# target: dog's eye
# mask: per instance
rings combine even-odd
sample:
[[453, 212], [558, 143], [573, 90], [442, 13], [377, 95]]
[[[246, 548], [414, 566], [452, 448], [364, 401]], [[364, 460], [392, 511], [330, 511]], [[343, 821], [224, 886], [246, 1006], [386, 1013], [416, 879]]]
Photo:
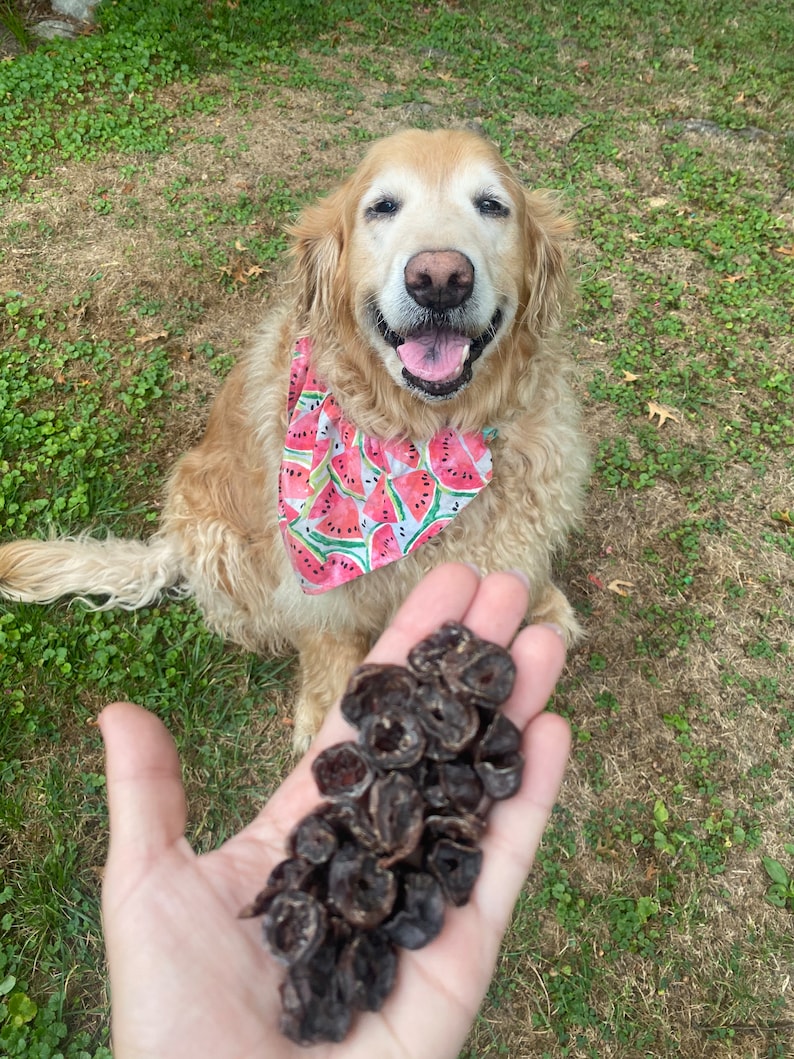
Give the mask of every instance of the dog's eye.
[[395, 214], [400, 209], [400, 203], [394, 199], [388, 198], [384, 198], [377, 201], [367, 208], [366, 213], [366, 217], [381, 217]]
[[481, 214], [486, 216], [505, 217], [509, 215], [509, 208], [497, 199], [492, 197], [484, 196], [475, 200], [475, 206]]

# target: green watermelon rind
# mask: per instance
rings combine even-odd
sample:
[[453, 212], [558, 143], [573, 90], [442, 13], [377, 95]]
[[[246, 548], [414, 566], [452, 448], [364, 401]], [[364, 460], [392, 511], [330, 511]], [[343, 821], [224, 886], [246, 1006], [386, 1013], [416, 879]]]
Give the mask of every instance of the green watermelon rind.
[[[323, 561], [323, 555], [314, 548], [311, 542], [306, 540], [302, 535], [298, 533], [288, 524], [282, 531], [284, 540], [288, 552], [296, 554], [296, 549], [301, 549], [308, 553], [310, 558], [316, 563], [318, 569], [322, 567]], [[306, 575], [299, 571], [304, 579], [311, 580]]]
[[339, 552], [351, 557], [359, 559], [366, 554], [366, 537], [347, 540], [328, 536], [322, 533], [317, 532], [315, 528], [311, 528], [304, 533], [300, 534], [300, 540], [305, 542], [308, 548], [312, 550], [318, 547], [318, 542], [332, 545], [335, 552]]
[[[441, 533], [446, 526], [451, 522], [454, 516], [444, 515], [427, 521], [427, 523], [420, 527], [407, 543], [405, 549], [406, 553], [410, 552], [418, 546], [416, 542], [424, 536], [431, 539]], [[431, 527], [435, 527], [435, 533], [430, 533]]]

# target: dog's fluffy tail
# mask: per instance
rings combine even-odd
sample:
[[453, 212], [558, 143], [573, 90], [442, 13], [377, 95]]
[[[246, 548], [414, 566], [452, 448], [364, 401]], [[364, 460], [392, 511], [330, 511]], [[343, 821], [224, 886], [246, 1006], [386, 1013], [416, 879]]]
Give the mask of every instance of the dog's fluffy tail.
[[23, 540], [0, 546], [0, 596], [16, 601], [46, 604], [65, 596], [77, 597], [95, 609], [136, 609], [153, 603], [166, 591], [175, 589], [184, 594], [179, 584], [182, 573], [178, 555], [168, 538], [154, 536], [147, 542], [115, 538], [100, 540], [83, 536], [72, 538], [60, 538], [47, 541]]

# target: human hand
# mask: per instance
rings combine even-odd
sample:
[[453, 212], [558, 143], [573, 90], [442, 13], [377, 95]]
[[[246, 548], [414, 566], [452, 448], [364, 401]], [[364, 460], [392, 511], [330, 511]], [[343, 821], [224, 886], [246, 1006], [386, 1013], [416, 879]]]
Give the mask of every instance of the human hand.
[[[111, 840], [101, 899], [110, 976], [114, 1059], [286, 1059], [307, 1053], [279, 1032], [281, 969], [262, 944], [259, 920], [238, 920], [237, 914], [263, 886], [272, 867], [284, 858], [286, 834], [320, 801], [309, 766], [321, 748], [354, 735], [335, 706], [311, 749], [251, 824], [217, 850], [197, 857], [185, 838], [186, 808], [175, 744], [158, 718], [131, 703], [115, 703], [104, 710], [98, 720], [105, 742]], [[569, 729], [562, 717], [542, 712], [564, 662], [563, 639], [549, 626], [523, 628], [511, 645], [518, 676], [505, 712], [524, 732], [525, 769], [521, 789], [512, 799], [494, 804], [482, 842], [483, 868], [468, 905], [447, 909], [443, 931], [428, 947], [415, 951], [400, 950], [396, 985], [380, 1012], [358, 1014], [344, 1043], [313, 1046], [316, 1058], [440, 1059], [457, 1057], [490, 981], [501, 941], [558, 792], [569, 749]], [[371, 652], [368, 661], [404, 663], [408, 649], [446, 620], [460, 620], [482, 637], [509, 645], [527, 609], [527, 589], [519, 576], [499, 572], [480, 579], [470, 567], [450, 564], [433, 570], [411, 594]]]

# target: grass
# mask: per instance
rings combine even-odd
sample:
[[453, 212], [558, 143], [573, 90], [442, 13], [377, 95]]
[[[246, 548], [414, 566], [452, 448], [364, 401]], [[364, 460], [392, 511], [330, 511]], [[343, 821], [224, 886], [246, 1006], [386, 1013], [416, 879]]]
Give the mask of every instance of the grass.
[[[786, 968], [792, 963], [794, 664], [791, 655], [794, 570], [790, 454], [793, 438], [791, 308], [794, 15], [772, 0], [715, 4], [579, 2], [405, 4], [130, 2], [101, 4], [96, 32], [29, 50], [0, 65], [0, 113], [6, 148], [0, 161], [0, 533], [4, 538], [86, 528], [142, 535], [156, 522], [161, 484], [176, 455], [200, 436], [210, 401], [277, 288], [285, 222], [352, 168], [367, 141], [400, 126], [479, 122], [530, 184], [557, 188], [579, 227], [571, 249], [581, 291], [566, 337], [575, 355], [594, 465], [587, 517], [558, 573], [589, 632], [571, 659], [552, 703], [573, 725], [576, 742], [566, 781], [534, 873], [519, 901], [491, 988], [463, 1055], [534, 1059], [681, 1056], [744, 1059], [789, 1055], [794, 1012]], [[0, 818], [0, 1055], [102, 1059], [109, 1055], [98, 893], [107, 827], [100, 740], [90, 721], [105, 701], [129, 695], [160, 714], [175, 734], [185, 765], [193, 843], [208, 850], [251, 816], [288, 766], [290, 661], [248, 656], [210, 637], [190, 604], [166, 603], [135, 614], [88, 613], [79, 606], [0, 606]], [[24, 6], [0, 5], [0, 24], [18, 35], [28, 33]]]

